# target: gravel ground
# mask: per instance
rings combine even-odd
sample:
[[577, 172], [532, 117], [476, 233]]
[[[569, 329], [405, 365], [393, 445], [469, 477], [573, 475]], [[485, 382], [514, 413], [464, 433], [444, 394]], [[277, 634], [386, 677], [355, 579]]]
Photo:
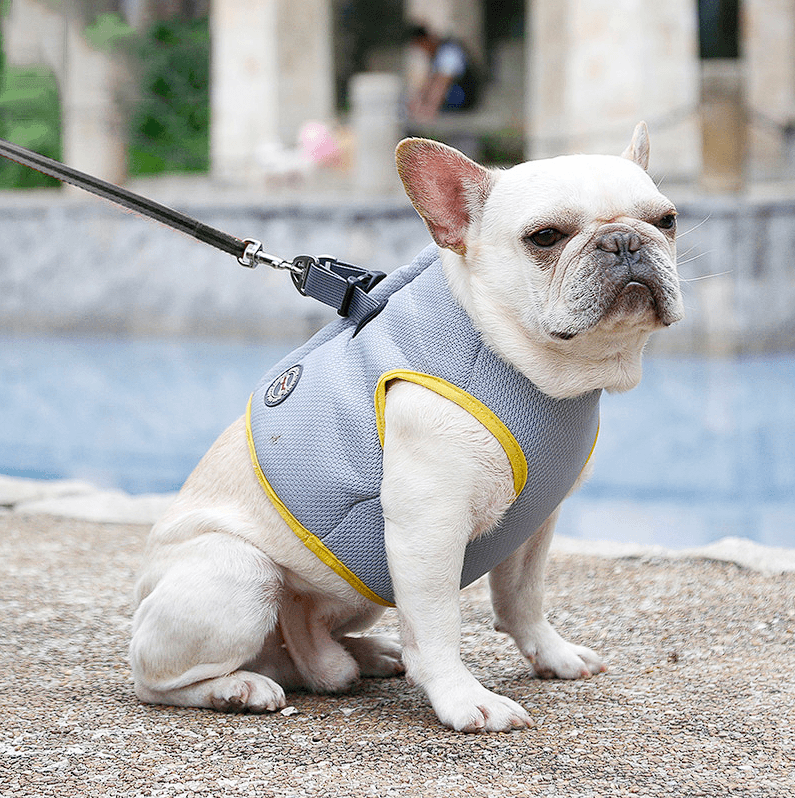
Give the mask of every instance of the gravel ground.
[[[344, 696], [289, 695], [294, 714], [252, 716], [140, 705], [133, 696], [126, 658], [132, 587], [147, 527], [7, 514], [0, 515], [0, 796], [352, 796], [599, 796], [792, 796], [795, 788], [795, 573], [771, 576], [724, 563], [653, 558], [616, 559], [557, 552], [551, 558], [548, 580], [549, 617], [566, 637], [589, 644], [606, 656], [610, 671], [588, 681], [562, 682], [534, 680], [510, 642], [491, 628], [487, 591], [481, 581], [463, 592], [464, 658], [483, 683], [525, 704], [536, 722], [533, 730], [495, 735], [460, 735], [441, 728], [421, 693], [401, 680], [368, 680]], [[395, 629], [392, 612], [383, 626]]]

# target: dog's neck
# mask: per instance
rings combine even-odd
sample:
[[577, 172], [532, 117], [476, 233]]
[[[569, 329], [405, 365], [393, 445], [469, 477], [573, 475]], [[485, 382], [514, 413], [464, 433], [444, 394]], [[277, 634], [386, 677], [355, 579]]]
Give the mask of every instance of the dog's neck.
[[493, 292], [477, 290], [462, 257], [448, 250], [440, 250], [444, 272], [453, 297], [467, 313], [486, 343], [497, 355], [520, 371], [543, 392], [555, 398], [571, 398], [596, 389], [618, 392], [629, 390], [638, 384], [642, 375], [642, 352], [653, 328], [618, 329], [618, 325], [603, 324], [568, 341], [555, 341], [536, 329], [535, 339], [522, 325], [517, 317], [494, 301]]

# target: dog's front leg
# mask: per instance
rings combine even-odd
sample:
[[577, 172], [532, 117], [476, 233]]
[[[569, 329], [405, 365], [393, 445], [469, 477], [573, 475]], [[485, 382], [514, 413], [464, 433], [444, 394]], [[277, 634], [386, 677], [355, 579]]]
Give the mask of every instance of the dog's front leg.
[[545, 564], [559, 510], [556, 510], [523, 546], [502, 563], [491, 571], [489, 576], [495, 619], [495, 628], [512, 636], [521, 652], [529, 661], [540, 678], [585, 678], [605, 670], [605, 666], [597, 654], [588, 648], [570, 643], [561, 637], [545, 618], [543, 608]]
[[483, 461], [472, 453], [488, 448], [490, 442], [473, 440], [473, 436], [485, 435], [463, 410], [418, 386], [399, 383], [390, 388], [387, 403], [383, 485], [381, 495], [385, 518], [386, 548], [402, 630], [407, 678], [424, 688], [441, 723], [460, 731], [505, 731], [530, 725], [530, 717], [520, 705], [485, 689], [466, 668], [460, 658], [460, 626], [459, 590], [464, 552], [474, 526], [473, 500], [483, 481]]

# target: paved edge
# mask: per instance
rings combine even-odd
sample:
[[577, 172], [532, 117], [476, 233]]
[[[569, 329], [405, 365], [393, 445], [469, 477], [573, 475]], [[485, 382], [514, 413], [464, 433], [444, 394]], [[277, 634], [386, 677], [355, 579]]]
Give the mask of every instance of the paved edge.
[[[152, 525], [173, 500], [176, 493], [131, 495], [119, 490], [105, 490], [86, 482], [74, 480], [34, 480], [0, 475], [0, 512], [28, 515], [47, 515], [103, 523]], [[734, 563], [742, 567], [768, 574], [795, 572], [795, 549], [765, 546], [745, 538], [727, 537], [705, 546], [685, 549], [670, 549], [662, 546], [624, 542], [594, 541], [555, 535], [552, 549], [559, 552], [619, 559], [625, 558], [666, 559], [702, 559]]]

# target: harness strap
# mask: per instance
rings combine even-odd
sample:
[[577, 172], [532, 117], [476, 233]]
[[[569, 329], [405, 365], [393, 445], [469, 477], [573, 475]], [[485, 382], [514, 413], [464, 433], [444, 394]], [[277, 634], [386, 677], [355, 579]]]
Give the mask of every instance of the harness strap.
[[370, 271], [326, 256], [315, 259], [308, 256], [300, 256], [292, 263], [305, 262], [302, 275], [298, 277], [293, 273], [293, 280], [300, 292], [336, 309], [340, 316], [349, 317], [357, 322], [357, 332], [383, 308], [386, 302], [375, 300], [368, 292], [387, 275], [382, 272]]

